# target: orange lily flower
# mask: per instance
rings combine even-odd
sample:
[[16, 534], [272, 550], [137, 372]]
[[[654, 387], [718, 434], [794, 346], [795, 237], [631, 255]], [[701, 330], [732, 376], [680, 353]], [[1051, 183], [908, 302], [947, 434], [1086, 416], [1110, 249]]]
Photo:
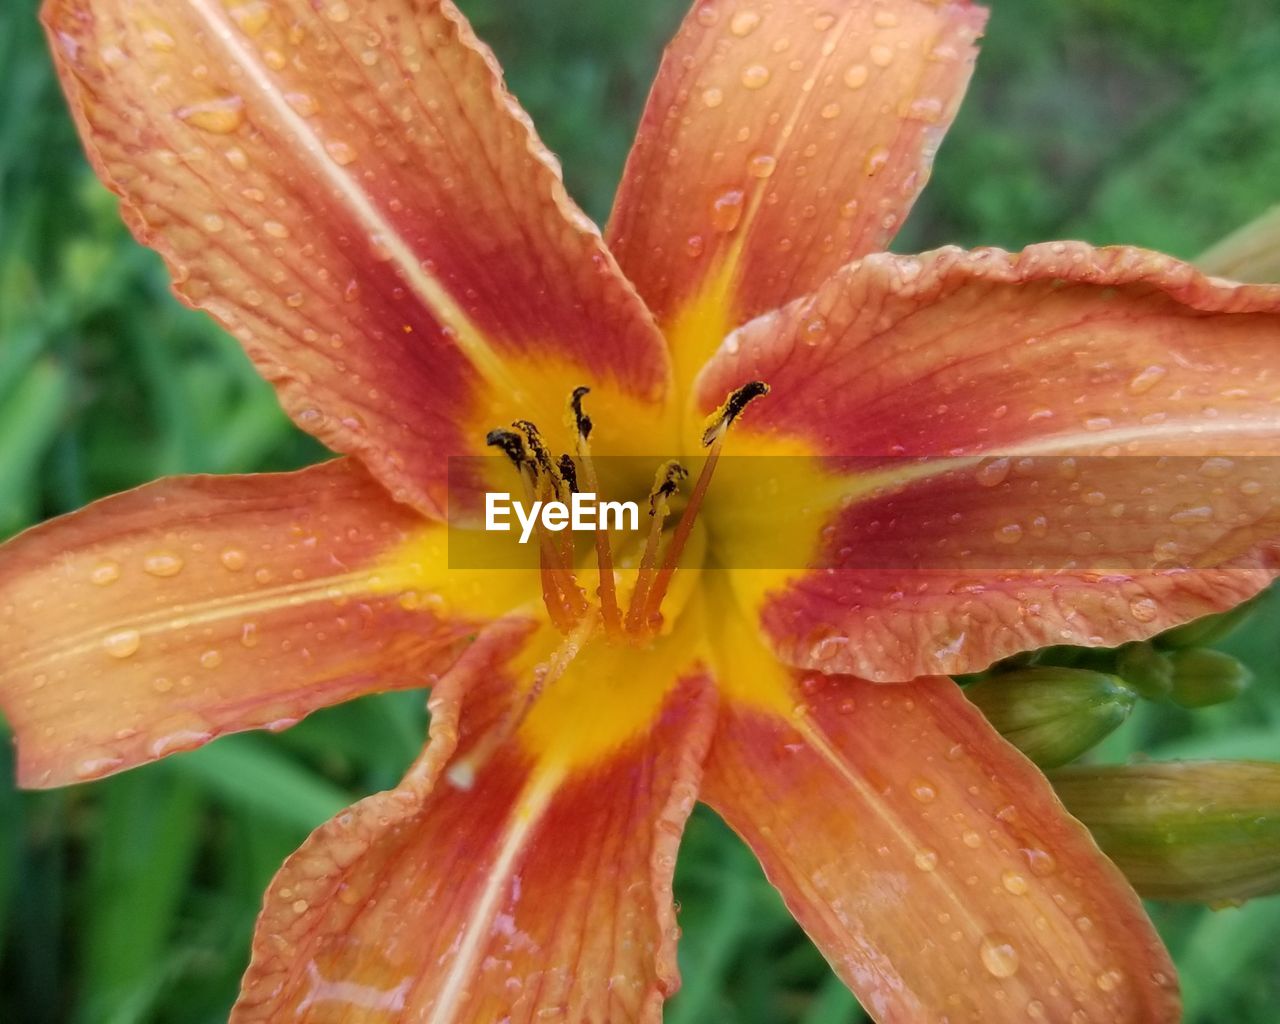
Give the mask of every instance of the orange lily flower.
[[[946, 677], [1050, 642], [1113, 646], [1237, 604], [1266, 586], [1280, 566], [1273, 488], [1231, 458], [1280, 453], [1280, 288], [1234, 285], [1152, 252], [1069, 243], [899, 258], [881, 253], [908, 211], [967, 84], [986, 11], [964, 0], [702, 0], [666, 53], [604, 238], [566, 195], [555, 163], [502, 83], [496, 61], [447, 0], [46, 0], [44, 21], [86, 148], [138, 237], [165, 256], [183, 302], [208, 311], [240, 339], [297, 423], [345, 457], [295, 474], [162, 480], [31, 530], [5, 547], [0, 565], [0, 699], [16, 733], [21, 783], [49, 787], [103, 776], [244, 728], [282, 728], [317, 708], [373, 691], [434, 683], [430, 743], [397, 789], [368, 798], [321, 827], [284, 866], [268, 892], [234, 1021], [656, 1021], [677, 980], [671, 874], [682, 827], [700, 798], [749, 842], [803, 927], [877, 1020], [1175, 1021], [1175, 971], [1133, 891], [1043, 779]], [[538, 453], [574, 453], [576, 473], [612, 497], [644, 499], [650, 488], [602, 457], [709, 453], [683, 504], [659, 486], [649, 550], [613, 550], [604, 535], [589, 559], [544, 536], [539, 565], [520, 571], [450, 569], [444, 516], [471, 509], [488, 479], [450, 480], [448, 457], [484, 454], [494, 428], [532, 489], [561, 494], [565, 473]], [[787, 456], [785, 487], [714, 470], [720, 454]], [[1153, 459], [1090, 461], [1085, 494], [1054, 457], [1122, 453]], [[796, 568], [745, 567], [766, 542], [789, 552]], [[1177, 475], [1159, 456], [1208, 456], [1206, 472]], [[1151, 561], [1181, 524], [1176, 568]], [[973, 555], [996, 550], [1002, 570], [972, 569]]]

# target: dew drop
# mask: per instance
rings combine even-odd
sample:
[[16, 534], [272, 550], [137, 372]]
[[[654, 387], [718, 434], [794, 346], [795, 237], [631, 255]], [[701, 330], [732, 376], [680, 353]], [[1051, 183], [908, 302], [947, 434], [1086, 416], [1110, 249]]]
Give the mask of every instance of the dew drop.
[[911, 792], [914, 798], [921, 803], [928, 803], [933, 801], [936, 797], [936, 790], [930, 783], [925, 780], [919, 779], [912, 783]]
[[237, 572], [242, 570], [245, 566], [247, 562], [247, 557], [244, 551], [234, 548], [226, 548], [219, 554], [219, 560], [223, 567], [230, 571]]
[[1138, 395], [1143, 394], [1151, 390], [1168, 372], [1164, 366], [1153, 364], [1145, 368], [1132, 378], [1128, 385], [1128, 390], [1131, 394]]
[[886, 68], [893, 62], [894, 56], [894, 52], [890, 47], [878, 44], [872, 47], [869, 55], [871, 60], [877, 67]]
[[162, 694], [170, 692], [173, 688], [173, 681], [167, 677], [161, 676], [155, 678], [152, 683], [152, 687], [155, 692]]
[[206, 213], [201, 220], [201, 224], [206, 231], [212, 234], [220, 233], [225, 227], [225, 221], [220, 215], [213, 213]]
[[1017, 973], [1019, 966], [1019, 957], [1011, 943], [1004, 937], [997, 934], [986, 935], [981, 941], [979, 951], [982, 964], [990, 974], [998, 978], [1008, 978]]
[[1057, 869], [1057, 863], [1054, 857], [1046, 851], [1036, 848], [1023, 848], [1021, 852], [1025, 858], [1032, 873], [1038, 877], [1047, 877], [1055, 873]]
[[754, 90], [759, 89], [766, 85], [770, 78], [770, 70], [762, 64], [752, 64], [743, 69], [741, 81], [746, 88]]
[[890, 11], [884, 10], [878, 10], [874, 16], [873, 23], [878, 28], [892, 28], [898, 25], [899, 21], [897, 15]]
[[199, 662], [203, 668], [211, 670], [221, 666], [223, 659], [222, 655], [218, 650], [211, 649], [204, 652], [200, 655]]
[[247, 622], [242, 626], [240, 640], [241, 644], [246, 648], [252, 648], [256, 646], [258, 642], [258, 628], [256, 624], [251, 622]]
[[180, 107], [175, 112], [176, 116], [195, 127], [214, 134], [228, 134], [237, 130], [244, 123], [244, 100], [238, 96], [227, 96], [216, 99]]
[[820, 111], [820, 116], [824, 119], [830, 120], [839, 116], [841, 112], [841, 108], [839, 104], [834, 102], [830, 102], [823, 106]]
[[971, 830], [967, 830], [962, 834], [961, 839], [965, 846], [975, 849], [981, 845], [981, 836], [975, 831]]
[[730, 23], [730, 30], [735, 36], [744, 37], [750, 34], [759, 26], [761, 19], [760, 15], [754, 11], [744, 10], [735, 14]]
[[1002, 525], [993, 532], [994, 539], [999, 543], [1009, 545], [1017, 544], [1021, 540], [1023, 532], [1022, 526], [1015, 522]]
[[290, 237], [290, 232], [287, 226], [278, 221], [273, 220], [269, 220], [263, 223], [263, 229], [266, 234], [274, 238], [283, 239]]
[[1123, 978], [1123, 974], [1119, 971], [1115, 969], [1110, 969], [1098, 975], [1095, 980], [1098, 988], [1105, 992], [1112, 992], [1119, 984]]
[[119, 563], [113, 560], [108, 559], [101, 562], [90, 571], [89, 578], [91, 583], [98, 586], [108, 585], [119, 579], [121, 572]]
[[707, 28], [713, 26], [718, 22], [719, 14], [714, 4], [708, 3], [704, 3], [698, 7], [696, 17], [699, 23]]
[[350, 9], [347, 3], [342, 0], [338, 0], [328, 5], [325, 11], [326, 16], [332, 21], [336, 23], [342, 23], [346, 22], [350, 19], [351, 13]]
[[775, 156], [767, 154], [758, 154], [750, 159], [747, 166], [747, 173], [753, 177], [762, 179], [770, 177], [775, 171], [777, 163]]
[[241, 3], [235, 5], [229, 9], [229, 13], [243, 31], [250, 35], [256, 35], [267, 25], [270, 19], [270, 9], [268, 4], [262, 0], [249, 0], [249, 2]]
[[332, 160], [340, 166], [346, 166], [354, 162], [357, 157], [356, 151], [347, 143], [340, 141], [331, 141], [325, 144], [326, 151]]
[[110, 634], [103, 639], [102, 644], [104, 651], [110, 656], [117, 659], [127, 659], [136, 653], [141, 645], [141, 635], [136, 629], [127, 629]]
[[931, 872], [936, 868], [938, 861], [938, 855], [935, 851], [928, 849], [921, 849], [915, 855], [914, 862], [918, 869], [927, 872]]
[[1010, 893], [1016, 895], [1024, 895], [1028, 890], [1028, 884], [1026, 880], [1022, 875], [1010, 870], [1005, 870], [1002, 875], [1002, 883], [1005, 889]]
[[852, 89], [857, 89], [862, 87], [867, 81], [869, 77], [869, 70], [864, 64], [854, 64], [847, 69], [843, 77], [844, 84]]
[[150, 554], [143, 560], [143, 570], [150, 575], [163, 578], [175, 576], [183, 569], [184, 563], [181, 557], [170, 552], [158, 551]]
[[865, 173], [869, 176], [873, 176], [880, 172], [887, 165], [890, 155], [889, 150], [884, 147], [874, 147], [868, 153], [865, 164]]
[[695, 234], [690, 236], [686, 239], [685, 248], [686, 253], [691, 257], [698, 257], [705, 251], [705, 240], [702, 235]]
[[744, 193], [739, 189], [731, 189], [722, 193], [713, 200], [711, 215], [712, 225], [715, 230], [722, 232], [729, 232], [736, 228], [741, 219], [743, 212]]
[[999, 457], [982, 462], [975, 474], [975, 480], [983, 487], [995, 487], [1002, 483], [1008, 477], [1012, 464], [1011, 460], [1006, 457]]
[[711, 87], [704, 90], [702, 94], [702, 102], [706, 107], [714, 109], [722, 104], [724, 97], [723, 91], [719, 88], [715, 87]]
[[1130, 615], [1137, 621], [1145, 623], [1153, 621], [1158, 616], [1158, 605], [1151, 597], [1140, 597], [1130, 601], [1129, 606]]

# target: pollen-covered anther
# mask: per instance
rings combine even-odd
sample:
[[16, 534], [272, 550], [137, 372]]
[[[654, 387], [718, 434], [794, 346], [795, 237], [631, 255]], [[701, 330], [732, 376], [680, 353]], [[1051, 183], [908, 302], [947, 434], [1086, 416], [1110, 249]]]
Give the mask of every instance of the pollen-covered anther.
[[703, 447], [709, 447], [722, 437], [733, 423], [754, 400], [768, 394], [770, 390], [769, 385], [756, 379], [731, 392], [722, 405], [707, 419], [702, 437]]

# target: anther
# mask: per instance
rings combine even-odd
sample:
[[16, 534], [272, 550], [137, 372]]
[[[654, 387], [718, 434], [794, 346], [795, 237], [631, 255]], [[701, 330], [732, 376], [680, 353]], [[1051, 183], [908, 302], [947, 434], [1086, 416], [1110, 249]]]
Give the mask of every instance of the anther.
[[500, 449], [518, 470], [523, 470], [530, 460], [530, 456], [520, 435], [508, 430], [498, 428], [488, 432], [486, 436], [486, 445]]
[[561, 455], [558, 464], [559, 472], [569, 489], [570, 493], [579, 493], [580, 489], [577, 478], [576, 466], [571, 456], [566, 453]]
[[589, 438], [593, 425], [591, 418], [587, 415], [583, 409], [582, 401], [585, 395], [589, 394], [591, 389], [585, 386], [579, 386], [574, 389], [569, 400], [569, 404], [572, 420], [572, 424], [579, 438], [585, 441]]
[[769, 393], [770, 389], [765, 382], [756, 380], [749, 382], [731, 393], [717, 411], [708, 418], [702, 437], [703, 447], [710, 447], [717, 439], [721, 437], [752, 401]]
[[649, 496], [649, 512], [651, 522], [628, 611], [627, 629], [637, 635], [643, 632], [646, 626], [649, 597], [658, 569], [658, 550], [665, 521], [669, 512], [670, 499], [677, 491], [681, 482], [688, 478], [688, 471], [677, 461], [671, 460], [662, 464], [657, 471]]

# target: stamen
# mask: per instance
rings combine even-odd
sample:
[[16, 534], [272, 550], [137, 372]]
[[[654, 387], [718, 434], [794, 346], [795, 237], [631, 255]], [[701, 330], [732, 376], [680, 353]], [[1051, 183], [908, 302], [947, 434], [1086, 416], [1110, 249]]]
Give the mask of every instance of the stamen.
[[[572, 628], [585, 610], [585, 600], [573, 577], [571, 557], [566, 560], [564, 551], [558, 551], [556, 543], [539, 523], [535, 528], [538, 538], [541, 568], [540, 572], [543, 601], [555, 626], [564, 633]], [[516, 467], [521, 479], [527, 501], [546, 500], [539, 492], [555, 485], [549, 481], [543, 482], [544, 474], [535, 449], [531, 449], [529, 431], [519, 433], [499, 428], [486, 434], [486, 443], [503, 451]], [[532, 436], [537, 439], [536, 427]]]
[[688, 478], [688, 472], [678, 461], [670, 460], [659, 468], [649, 495], [649, 512], [651, 522], [628, 612], [627, 629], [637, 635], [642, 632], [647, 622], [646, 612], [650, 590], [653, 584], [658, 563], [658, 550], [665, 521], [669, 511], [670, 499], [677, 492], [680, 482]]
[[[601, 604], [601, 615], [607, 635], [613, 637], [620, 633], [622, 624], [614, 577], [613, 562], [608, 531], [597, 522], [595, 538], [599, 584], [598, 592]], [[599, 481], [591, 454], [589, 440], [593, 425], [582, 404], [583, 399], [590, 391], [589, 387], [579, 386], [573, 391], [569, 400], [568, 424], [575, 434], [577, 451], [588, 490], [600, 499]], [[565, 456], [562, 460], [562, 472], [565, 460], [572, 466], [572, 460]]]
[[653, 622], [659, 619], [660, 609], [708, 488], [723, 447], [724, 439], [729, 428], [752, 401], [769, 393], [770, 387], [762, 381], [752, 381], [731, 393], [723, 404], [709, 419], [701, 443], [710, 450], [685, 508], [664, 554], [662, 565], [646, 598], [647, 605], [643, 611], [642, 622]]

